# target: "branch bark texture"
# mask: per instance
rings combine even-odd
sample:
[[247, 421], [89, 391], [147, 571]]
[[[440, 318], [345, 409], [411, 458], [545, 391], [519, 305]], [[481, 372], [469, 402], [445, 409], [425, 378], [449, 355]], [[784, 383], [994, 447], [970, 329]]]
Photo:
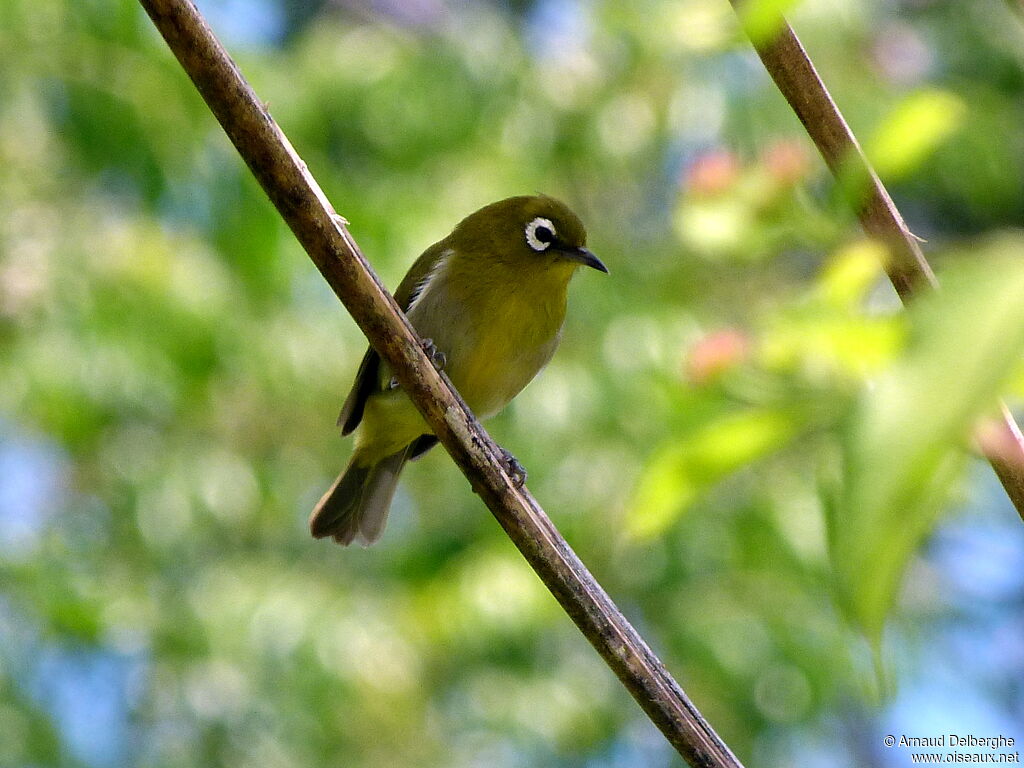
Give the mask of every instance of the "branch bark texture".
[[305, 250], [380, 355], [392, 366], [397, 379], [488, 507], [551, 592], [662, 733], [690, 765], [705, 768], [741, 768], [739, 762], [698, 711], [674, 679], [575, 554], [531, 495], [515, 486], [502, 467], [499, 450], [443, 376], [434, 369], [411, 326], [373, 272], [346, 227], [263, 104], [257, 98], [193, 4], [187, 0], [139, 0], [235, 146]]
[[[895, 289], [905, 304], [918, 292], [939, 287], [937, 281], [915, 237], [909, 230], [889, 194], [874, 170], [790, 25], [780, 16], [777, 21], [777, 33], [767, 39], [751, 36], [751, 41], [766, 69], [801, 122], [831, 171], [842, 185], [854, 181], [856, 211], [865, 232], [886, 245], [889, 257], [886, 270]], [[1024, 519], [1024, 437], [1005, 404], [1000, 403], [1001, 418], [994, 422], [991, 439], [980, 441], [980, 445], [1019, 515]], [[748, 0], [730, 0], [742, 21]]]

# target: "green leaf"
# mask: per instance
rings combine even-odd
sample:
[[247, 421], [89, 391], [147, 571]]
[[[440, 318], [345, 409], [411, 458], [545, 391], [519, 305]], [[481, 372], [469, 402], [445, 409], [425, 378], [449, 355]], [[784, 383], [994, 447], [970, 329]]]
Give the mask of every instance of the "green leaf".
[[626, 529], [631, 536], [642, 539], [657, 536], [671, 526], [700, 493], [730, 473], [776, 450], [791, 439], [803, 421], [798, 416], [775, 409], [752, 409], [741, 412], [728, 414], [703, 427], [696, 432], [664, 446], [656, 452], [641, 475], [627, 518]]
[[755, 45], [769, 40], [775, 36], [785, 21], [784, 14], [797, 5], [800, 0], [748, 0], [739, 7], [739, 14], [744, 30]]
[[878, 128], [865, 149], [879, 176], [888, 181], [905, 176], [912, 172], [945, 141], [960, 128], [967, 113], [966, 106], [960, 98], [948, 92], [936, 90], [926, 90], [910, 96], [897, 107]]
[[918, 300], [909, 312], [912, 332], [905, 358], [866, 392], [844, 435], [844, 482], [830, 510], [830, 547], [840, 602], [851, 618], [876, 644], [912, 554], [934, 525], [939, 512], [965, 462], [964, 443], [977, 421], [994, 407], [999, 392], [1015, 368], [1024, 347], [1024, 266], [999, 258], [944, 276], [942, 291]]

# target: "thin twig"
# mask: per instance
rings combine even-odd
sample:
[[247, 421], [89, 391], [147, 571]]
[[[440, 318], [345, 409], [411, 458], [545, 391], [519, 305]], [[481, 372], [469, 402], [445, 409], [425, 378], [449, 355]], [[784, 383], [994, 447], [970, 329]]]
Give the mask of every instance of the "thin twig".
[[187, 0], [139, 0], [257, 179], [333, 290], [377, 350], [391, 366], [400, 383], [520, 551], [566, 611], [660, 730], [690, 765], [711, 768], [740, 768], [739, 763], [634, 628], [629, 624], [525, 488], [518, 490], [502, 467], [499, 450], [448, 383], [433, 367], [411, 327], [369, 266], [346, 227], [288, 141], [225, 52], [196, 8]]
[[[937, 287], [937, 281], [915, 237], [908, 228], [890, 196], [871, 165], [790, 25], [780, 15], [777, 20], [777, 33], [767, 38], [751, 35], [751, 41], [769, 74], [800, 120], [830, 169], [841, 184], [848, 184], [852, 177], [857, 181], [855, 204], [863, 228], [867, 233], [885, 244], [889, 255], [886, 270], [900, 298], [906, 303], [919, 291]], [[1024, 519], [1024, 438], [1006, 404], [1000, 403], [1001, 418], [992, 424], [993, 432], [980, 444], [1019, 515]], [[730, 0], [742, 20], [748, 0]]]

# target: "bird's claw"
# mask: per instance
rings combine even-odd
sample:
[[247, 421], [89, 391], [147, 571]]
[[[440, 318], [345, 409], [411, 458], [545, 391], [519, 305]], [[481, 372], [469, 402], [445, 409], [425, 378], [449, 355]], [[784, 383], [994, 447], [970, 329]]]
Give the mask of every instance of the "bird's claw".
[[437, 370], [442, 371], [446, 364], [446, 356], [436, 345], [430, 338], [423, 340], [423, 349]]
[[[424, 339], [422, 342], [422, 347], [434, 366], [439, 371], [443, 370], [446, 364], [446, 356], [437, 347], [431, 339]], [[397, 377], [392, 377], [385, 387], [385, 391], [392, 391], [400, 387]]]
[[516, 488], [521, 488], [525, 485], [527, 478], [527, 471], [523, 465], [507, 450], [500, 448], [502, 465], [512, 480]]

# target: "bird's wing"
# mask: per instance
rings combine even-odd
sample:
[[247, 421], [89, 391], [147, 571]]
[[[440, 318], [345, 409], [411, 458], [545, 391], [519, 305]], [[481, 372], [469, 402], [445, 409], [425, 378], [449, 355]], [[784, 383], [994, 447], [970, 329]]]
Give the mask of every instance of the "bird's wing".
[[353, 385], [343, 405], [336, 423], [342, 428], [342, 435], [348, 435], [357, 427], [362, 417], [366, 400], [373, 391], [378, 388], [380, 360], [379, 356], [371, 346], [365, 353], [360, 365]]
[[[337, 424], [342, 427], [342, 435], [347, 435], [353, 431], [361, 421], [366, 401], [369, 396], [383, 387], [381, 372], [380, 357], [371, 346], [366, 352], [359, 367], [353, 386], [342, 407]], [[422, 291], [446, 248], [446, 240], [433, 245], [422, 254], [411, 267], [394, 294], [394, 298], [403, 311], [407, 311], [414, 300]]]

